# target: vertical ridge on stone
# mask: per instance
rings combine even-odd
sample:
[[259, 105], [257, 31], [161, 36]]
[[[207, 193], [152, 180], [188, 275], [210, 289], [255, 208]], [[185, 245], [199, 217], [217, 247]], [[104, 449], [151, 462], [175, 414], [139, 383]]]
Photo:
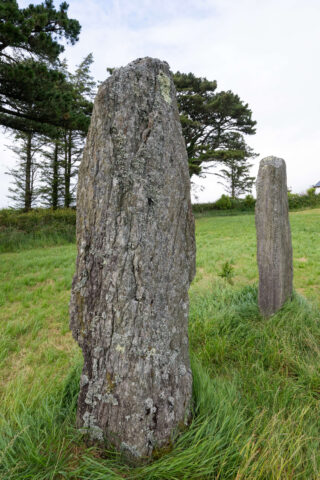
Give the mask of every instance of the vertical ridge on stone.
[[291, 234], [288, 211], [288, 202], [286, 168], [285, 160], [271, 156], [261, 160], [257, 179], [257, 195], [255, 217], [257, 236], [257, 257], [259, 273], [259, 305], [262, 315], [267, 316], [271, 315], [280, 309], [286, 300], [292, 295], [293, 273], [293, 268]]
[[70, 305], [70, 326], [74, 337], [82, 348], [84, 360], [77, 414], [77, 427], [87, 429], [92, 439], [109, 441], [133, 457], [149, 456], [155, 448], [169, 443], [173, 432], [186, 421], [191, 400], [192, 380], [188, 348], [188, 289], [195, 272], [195, 252], [194, 223], [190, 199], [190, 184], [186, 148], [182, 134], [173, 81], [168, 63], [145, 57], [116, 70], [100, 87], [95, 101], [91, 123], [79, 175], [77, 203], [77, 240], [78, 254]]

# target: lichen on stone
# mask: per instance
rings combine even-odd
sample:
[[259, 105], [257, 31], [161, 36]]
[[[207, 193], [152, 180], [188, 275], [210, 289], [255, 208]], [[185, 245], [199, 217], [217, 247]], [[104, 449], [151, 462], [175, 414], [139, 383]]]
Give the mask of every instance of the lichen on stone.
[[160, 87], [160, 91], [162, 96], [166, 102], [167, 103], [171, 104], [172, 101], [170, 93], [170, 78], [163, 72], [161, 70], [157, 77]]
[[124, 353], [125, 349], [125, 347], [120, 345], [121, 344], [117, 344], [116, 349], [117, 352]]

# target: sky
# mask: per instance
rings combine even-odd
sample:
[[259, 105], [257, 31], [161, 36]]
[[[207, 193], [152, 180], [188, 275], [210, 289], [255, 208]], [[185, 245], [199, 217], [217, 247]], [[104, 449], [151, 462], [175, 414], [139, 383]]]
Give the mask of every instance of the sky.
[[[93, 52], [94, 62], [92, 72], [97, 80], [103, 80], [108, 76], [106, 67], [120, 67], [139, 57], [150, 56], [166, 60], [173, 71], [189, 72], [218, 82], [218, 90], [232, 90], [250, 107], [257, 122], [257, 135], [247, 137], [247, 142], [259, 155], [254, 161], [252, 174], [256, 176], [259, 162], [265, 156], [274, 155], [285, 159], [287, 166], [288, 187], [294, 192], [301, 193], [320, 180], [320, 96], [319, 92], [320, 78], [320, 0], [314, 0], [165, 0], [69, 0], [69, 17], [78, 19], [82, 27], [79, 43], [67, 47], [62, 57], [66, 57], [72, 70], [88, 53]], [[11, 202], [6, 198], [10, 177], [4, 172], [15, 164], [14, 154], [6, 147], [12, 141], [5, 132], [0, 133], [0, 208], [8, 206]], [[194, 200], [202, 202], [214, 201], [224, 192], [215, 175], [209, 175], [204, 179], [194, 179]], [[26, 6], [31, 2], [18, 0], [20, 8]]]

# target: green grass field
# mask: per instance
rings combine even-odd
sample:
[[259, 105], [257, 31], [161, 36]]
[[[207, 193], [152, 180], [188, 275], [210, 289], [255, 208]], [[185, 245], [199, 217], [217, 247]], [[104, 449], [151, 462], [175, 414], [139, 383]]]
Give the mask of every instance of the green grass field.
[[[320, 479], [320, 467], [320, 209], [290, 213], [294, 254], [294, 299], [270, 319], [261, 319], [257, 306], [257, 280], [255, 228], [253, 214], [234, 216], [206, 216], [196, 220], [197, 246], [197, 274], [190, 291], [190, 343], [193, 362], [194, 384], [194, 419], [188, 431], [181, 434], [172, 450], [161, 454], [151, 464], [134, 468], [126, 465], [116, 453], [87, 448], [78, 432], [74, 429], [75, 403], [81, 366], [81, 353], [70, 335], [68, 324], [68, 304], [77, 248], [72, 244], [26, 249], [0, 254], [0, 411], [0, 480], [43, 480], [68, 479], [72, 480], [139, 479], [153, 480], [218, 479]], [[232, 272], [226, 276], [226, 261]]]

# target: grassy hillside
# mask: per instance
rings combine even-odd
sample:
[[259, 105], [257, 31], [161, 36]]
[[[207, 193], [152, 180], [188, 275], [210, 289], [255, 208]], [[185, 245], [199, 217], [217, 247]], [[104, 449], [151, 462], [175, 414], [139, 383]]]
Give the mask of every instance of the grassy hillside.
[[43, 479], [97, 480], [130, 478], [167, 480], [184, 479], [320, 479], [320, 311], [319, 279], [320, 275], [320, 209], [291, 213], [296, 293], [294, 299], [276, 315], [267, 320], [261, 319], [257, 306], [254, 216], [206, 217], [197, 219], [197, 274], [190, 292], [190, 342], [193, 360], [194, 384], [194, 420], [189, 430], [181, 435], [172, 451], [160, 453], [152, 464], [137, 468], [125, 466], [115, 452], [107, 453], [87, 448], [74, 428], [75, 406], [81, 363], [81, 353], [71, 337], [68, 326], [68, 303], [76, 253], [75, 246], [64, 241], [64, 245], [31, 249], [32, 240], [28, 250], [0, 255], [0, 410], [0, 478], [6, 480]]

